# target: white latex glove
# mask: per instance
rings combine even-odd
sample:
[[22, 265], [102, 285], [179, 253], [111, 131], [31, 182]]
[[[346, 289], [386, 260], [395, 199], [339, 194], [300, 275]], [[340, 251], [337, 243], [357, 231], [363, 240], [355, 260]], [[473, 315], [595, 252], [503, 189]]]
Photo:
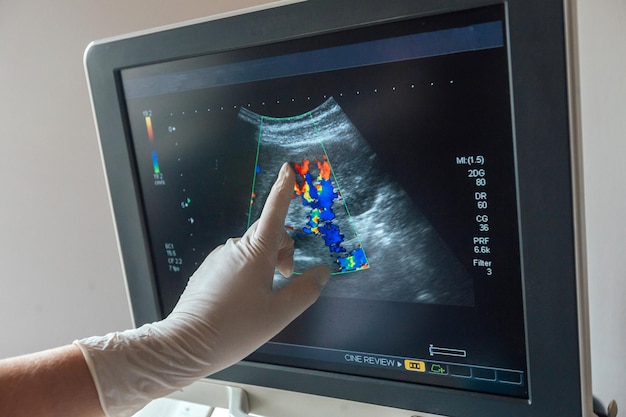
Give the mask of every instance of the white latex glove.
[[274, 336], [315, 301], [329, 277], [329, 269], [322, 266], [309, 269], [280, 291], [272, 291], [273, 276], [276, 268], [286, 277], [293, 273], [293, 241], [284, 230], [284, 223], [293, 192], [295, 175], [286, 163], [282, 168], [266, 202], [260, 219], [249, 228], [241, 239], [231, 239], [211, 253], [193, 275], [173, 312], [164, 320], [120, 333], [112, 333], [102, 337], [93, 337], [74, 342], [83, 353], [95, 383], [103, 410], [111, 417], [130, 416], [153, 399], [166, 395], [241, 360]]

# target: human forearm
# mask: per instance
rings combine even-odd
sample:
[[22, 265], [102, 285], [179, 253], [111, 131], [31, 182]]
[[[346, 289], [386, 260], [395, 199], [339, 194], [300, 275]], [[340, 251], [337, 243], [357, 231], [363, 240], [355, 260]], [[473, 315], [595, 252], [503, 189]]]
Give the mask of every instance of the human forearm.
[[324, 266], [312, 267], [292, 279], [291, 283], [280, 290], [273, 290], [273, 280], [276, 269], [287, 278], [293, 274], [294, 243], [285, 230], [284, 223], [293, 194], [294, 172], [285, 163], [258, 219], [241, 238], [230, 239], [211, 253], [189, 280], [186, 288], [174, 309], [165, 319], [130, 330], [78, 340], [71, 346], [0, 362], [0, 416], [20, 417], [25, 416], [73, 416], [102, 417], [105, 412], [111, 417], [129, 417], [153, 399], [177, 390], [244, 358], [275, 335], [315, 301], [330, 276], [330, 271]]
[[0, 360], [0, 416], [23, 417], [37, 416], [42, 417], [61, 417], [73, 416], [100, 417], [104, 416], [93, 380], [83, 356], [77, 346], [72, 345], [8, 359]]
[[234, 238], [212, 251], [189, 280], [186, 288], [174, 309], [164, 320], [144, 325], [137, 329], [84, 339], [75, 342], [82, 350], [97, 386], [103, 408], [110, 417], [129, 417], [151, 400], [187, 386], [200, 378], [211, 374], [244, 358], [275, 335], [317, 299], [331, 272], [324, 266], [313, 267], [290, 279], [290, 284], [278, 290], [273, 290], [273, 280], [276, 269], [286, 278], [293, 274], [294, 243], [285, 230], [285, 220], [293, 194], [295, 174], [285, 163], [265, 203], [260, 219], [251, 226], [241, 238]]

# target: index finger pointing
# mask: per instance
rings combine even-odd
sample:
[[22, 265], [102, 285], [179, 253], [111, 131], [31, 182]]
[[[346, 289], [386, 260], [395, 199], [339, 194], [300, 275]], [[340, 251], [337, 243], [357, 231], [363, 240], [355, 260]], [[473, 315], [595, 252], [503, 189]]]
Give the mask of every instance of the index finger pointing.
[[266, 201], [256, 228], [255, 233], [255, 238], [272, 239], [278, 242], [284, 232], [284, 225], [290, 203], [292, 199], [295, 179], [295, 174], [287, 162], [282, 167]]

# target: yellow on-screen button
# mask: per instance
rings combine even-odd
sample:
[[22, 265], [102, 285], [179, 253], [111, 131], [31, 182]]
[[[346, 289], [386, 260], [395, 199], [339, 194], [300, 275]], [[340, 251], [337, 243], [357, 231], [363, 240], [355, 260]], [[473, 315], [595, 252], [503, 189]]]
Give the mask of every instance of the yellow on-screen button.
[[425, 366], [425, 362], [421, 361], [405, 359], [404, 362], [404, 366], [406, 370], [420, 372], [425, 372], [426, 370]]

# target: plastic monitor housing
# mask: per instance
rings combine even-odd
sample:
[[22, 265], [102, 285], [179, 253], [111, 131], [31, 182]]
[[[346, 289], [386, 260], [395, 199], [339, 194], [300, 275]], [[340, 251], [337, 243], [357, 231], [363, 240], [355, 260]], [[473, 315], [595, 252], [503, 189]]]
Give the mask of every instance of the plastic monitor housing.
[[[176, 394], [177, 398], [226, 407], [231, 386], [246, 389], [251, 413], [272, 416], [486, 416], [591, 416], [591, 409], [576, 62], [575, 2], [554, 0], [389, 0], [385, 2], [348, 0], [317, 0], [305, 2], [279, 2], [263, 7], [92, 43], [85, 53], [85, 63], [134, 322], [137, 326], [164, 318], [186, 279], [170, 280], [187, 271], [192, 243], [170, 237], [202, 219], [203, 211], [185, 212], [176, 230], [158, 229], [160, 212], [154, 202], [174, 202], [181, 211], [200, 201], [218, 211], [211, 197], [199, 192], [192, 197], [170, 196], [164, 190], [175, 182], [168, 146], [190, 137], [193, 123], [225, 132], [215, 152], [215, 169], [232, 188], [233, 171], [218, 169], [218, 162], [234, 163], [228, 147], [251, 132], [258, 141], [249, 156], [256, 166], [241, 180], [246, 217], [253, 218], [265, 166], [273, 166], [271, 138], [263, 136], [272, 125], [283, 127], [301, 116], [312, 120], [308, 125], [324, 138], [323, 123], [331, 115], [350, 127], [350, 135], [376, 164], [369, 167], [404, 194], [407, 207], [417, 206], [412, 224], [431, 224], [422, 233], [443, 255], [430, 274], [453, 283], [440, 292], [424, 290], [408, 301], [406, 292], [353, 296], [335, 284], [317, 309], [257, 354]], [[353, 175], [342, 149], [320, 139], [323, 148], [312, 161], [320, 162], [319, 187], [323, 162], [331, 162], [336, 198], [342, 198], [358, 244], [348, 254], [332, 254], [341, 267], [330, 282], [349, 282], [356, 277], [396, 278], [416, 275], [391, 266], [375, 255], [385, 240], [368, 245], [368, 232], [357, 220], [360, 195], [348, 186]], [[193, 122], [183, 110], [252, 93], [259, 103], [241, 101], [234, 105], [239, 123], [234, 130], [207, 119], [219, 107], [204, 106], [205, 120]], [[330, 94], [312, 104], [295, 107], [292, 113], [260, 103], [272, 91], [295, 92], [284, 99], [301, 100], [318, 81]], [[385, 317], [411, 316], [411, 320], [388, 324], [379, 318], [323, 318], [323, 312], [350, 308], [363, 314], [373, 310]], [[245, 222], [219, 233], [205, 223], [205, 243], [245, 229]], [[399, 108], [425, 111], [427, 118], [400, 116], [389, 110], [389, 103], [403, 103]], [[445, 141], [444, 146], [428, 139], [406, 148], [412, 129]], [[346, 263], [360, 259], [362, 247], [371, 257], [350, 270]], [[494, 305], [471, 321], [475, 310], [491, 299]], [[341, 329], [364, 328], [339, 342]], [[185, 173], [206, 169], [206, 161], [199, 159]], [[456, 281], [469, 287], [454, 298]], [[426, 155], [414, 162], [410, 157], [416, 149]], [[329, 337], [319, 332], [320, 323], [334, 333]], [[195, 148], [190, 154], [203, 154], [202, 139]], [[412, 169], [422, 169], [419, 179], [411, 180]], [[252, 203], [248, 205], [251, 177], [254, 181]], [[333, 349], [318, 348], [316, 336]], [[451, 317], [468, 323], [465, 332]], [[371, 90], [349, 89], [360, 82]], [[331, 323], [349, 320], [348, 328]], [[373, 139], [390, 130], [384, 141]], [[377, 275], [384, 264], [389, 275]], [[168, 111], [172, 120], [162, 121]]]

